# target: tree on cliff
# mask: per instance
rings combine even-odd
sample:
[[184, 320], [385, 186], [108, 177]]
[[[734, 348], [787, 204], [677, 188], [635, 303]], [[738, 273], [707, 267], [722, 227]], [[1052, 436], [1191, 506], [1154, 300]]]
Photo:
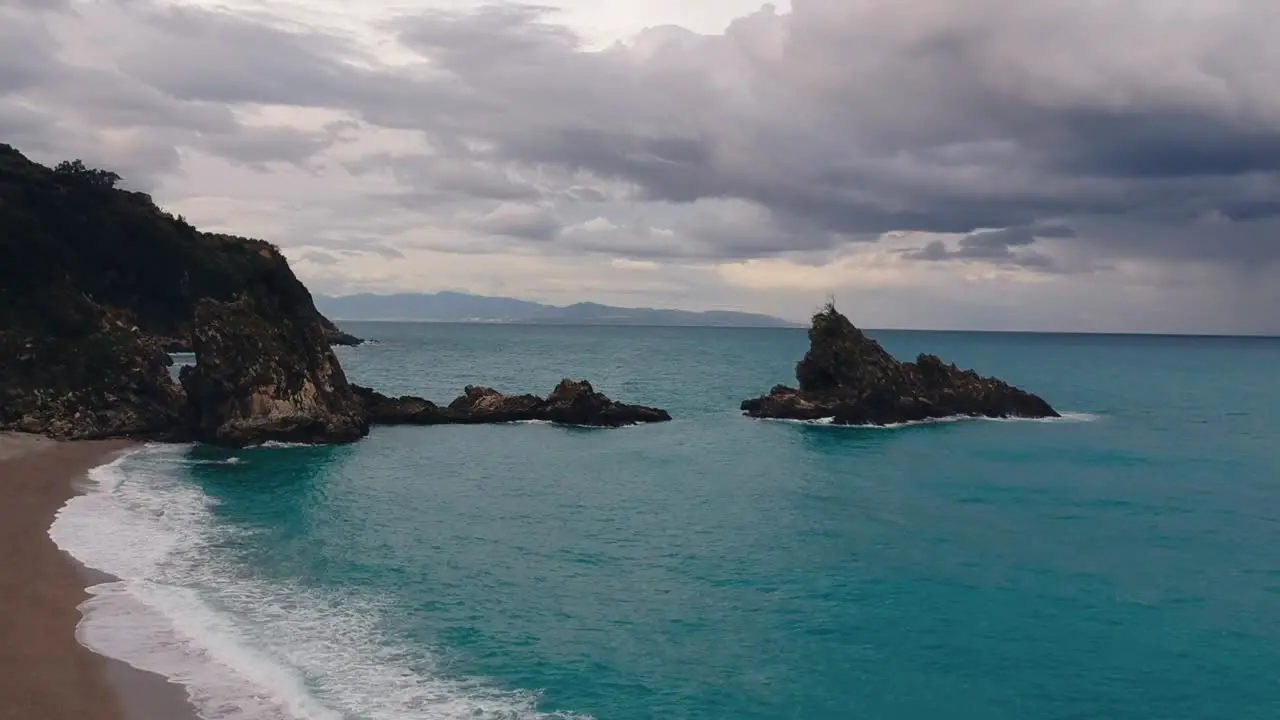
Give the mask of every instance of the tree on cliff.
[[114, 188], [121, 179], [119, 175], [110, 171], [87, 167], [83, 161], [78, 159], [70, 161], [64, 161], [55, 166], [54, 173], [90, 185], [107, 188]]

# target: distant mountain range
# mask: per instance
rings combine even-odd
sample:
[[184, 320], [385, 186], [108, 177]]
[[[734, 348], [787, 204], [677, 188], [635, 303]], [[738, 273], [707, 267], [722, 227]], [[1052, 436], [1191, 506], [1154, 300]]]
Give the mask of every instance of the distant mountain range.
[[401, 294], [363, 294], [340, 296], [315, 295], [313, 300], [321, 313], [334, 320], [387, 320], [443, 322], [480, 322], [526, 324], [633, 325], [668, 326], [765, 327], [793, 327], [795, 323], [767, 315], [728, 311], [699, 312], [665, 309], [616, 307], [592, 303], [580, 303], [563, 307], [509, 298], [481, 296], [454, 292], [441, 292], [432, 294], [407, 293]]

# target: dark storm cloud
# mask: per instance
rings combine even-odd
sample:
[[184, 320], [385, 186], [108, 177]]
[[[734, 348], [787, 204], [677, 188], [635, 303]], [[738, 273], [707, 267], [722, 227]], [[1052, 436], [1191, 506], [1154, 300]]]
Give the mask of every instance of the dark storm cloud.
[[[435, 155], [381, 153], [346, 166], [353, 172], [388, 170], [404, 190], [393, 197], [403, 204], [602, 202], [605, 184], [630, 186], [633, 199], [700, 210], [708, 202], [740, 202], [759, 210], [756, 222], [714, 215], [687, 224], [686, 248], [670, 245], [662, 233], [630, 232], [625, 243], [655, 242], [654, 256], [678, 254], [737, 259], [834, 248], [898, 229], [959, 234], [958, 242], [927, 245], [909, 255], [920, 260], [981, 260], [1044, 269], [1053, 263], [1035, 243], [1039, 237], [1107, 256], [1266, 262], [1280, 260], [1280, 244], [1260, 230], [1280, 215], [1280, 93], [1273, 76], [1280, 63], [1280, 3], [1173, 2], [1110, 3], [919, 0], [862, 3], [845, 0], [793, 0], [790, 14], [766, 10], [736, 20], [723, 35], [703, 36], [672, 27], [650, 29], [628, 44], [591, 52], [546, 9], [505, 4], [462, 13], [430, 12], [399, 18], [385, 27], [424, 62], [385, 66], [337, 35], [278, 26], [237, 14], [122, 0], [92, 4], [116, 12], [115, 55], [101, 60], [95, 95], [83, 70], [59, 64], [31, 2], [4, 1], [8, 22], [0, 30], [0, 93], [18, 94], [70, 113], [76, 86], [83, 118], [156, 129], [155, 144], [198, 147], [246, 165], [283, 161], [301, 165], [333, 144], [328, 135], [244, 127], [226, 107], [253, 103], [344, 110], [369, 125], [419, 132]], [[477, 220], [475, 231], [551, 243], [585, 242], [562, 232], [553, 212], [525, 211]], [[535, 174], [552, 171], [577, 177], [572, 190], [549, 191], [507, 172], [514, 167]], [[159, 147], [147, 158], [172, 162]], [[96, 23], [86, 3], [75, 8]]]
[[[275, 96], [275, 90], [290, 84], [317, 86], [320, 97], [337, 97], [333, 88], [354, 88], [361, 82], [358, 72], [337, 82], [342, 45], [331, 38], [282, 31], [223, 13], [177, 8], [159, 8], [141, 0], [119, 0], [62, 7], [73, 11], [54, 18], [36, 3], [0, 4], [0, 133], [48, 162], [74, 155], [94, 164], [113, 167], [135, 189], [154, 190], [163, 175], [177, 171], [182, 160], [178, 148], [191, 147], [255, 169], [279, 162], [302, 166], [339, 140], [343, 128], [335, 123], [319, 133], [286, 126], [267, 127], [247, 124], [237, 118], [228, 99]], [[56, 30], [69, 27], [89, 33], [120, 54], [71, 63], [65, 56], [85, 43], [74, 35], [60, 36]], [[111, 142], [103, 141], [103, 133], [111, 133]]]
[[[561, 165], [638, 185], [644, 198], [684, 204], [707, 198], [743, 198], [769, 209], [783, 226], [814, 225], [814, 232], [779, 233], [788, 250], [822, 248], [833, 234], [850, 240], [897, 229], [969, 234], [979, 228], [1025, 228], [1052, 218], [1130, 216], [1181, 223], [1206, 212], [1237, 220], [1266, 217], [1280, 210], [1276, 203], [1251, 197], [1229, 180], [1261, 176], [1271, 181], [1280, 169], [1280, 94], [1262, 69], [1280, 67], [1280, 56], [1262, 28], [1280, 28], [1280, 12], [1269, 5], [1195, 6], [1156, 3], [1084, 7], [1054, 0], [1010, 6], [993, 0], [961, 5], [936, 1], [872, 4], [798, 0], [789, 16], [762, 13], [737, 21], [724, 37], [703, 37], [668, 28], [645, 34], [633, 47], [583, 54], [574, 39], [533, 9], [407, 17], [401, 39], [471, 95], [455, 109], [468, 114], [467, 132], [493, 143], [505, 160]], [[1009, 246], [1030, 244], [1034, 236], [971, 236], [950, 256], [1007, 258]]]
[[1015, 227], [971, 233], [960, 238], [955, 249], [948, 249], [947, 244], [940, 240], [932, 240], [919, 249], [904, 252], [903, 256], [910, 259], [930, 261], [957, 260], [973, 260], [988, 261], [1034, 269], [1049, 270], [1057, 267], [1052, 258], [1042, 253], [1024, 249], [1042, 238], [1073, 238], [1078, 235], [1072, 228], [1059, 224], [1046, 224], [1034, 226]]

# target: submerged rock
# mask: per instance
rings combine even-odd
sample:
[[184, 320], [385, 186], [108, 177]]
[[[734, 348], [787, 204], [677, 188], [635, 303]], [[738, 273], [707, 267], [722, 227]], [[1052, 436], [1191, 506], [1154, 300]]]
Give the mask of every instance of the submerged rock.
[[796, 368], [799, 389], [776, 385], [768, 395], [743, 402], [742, 410], [751, 417], [803, 420], [831, 419], [837, 425], [883, 425], [959, 416], [1003, 418], [1038, 418], [1060, 416], [1044, 399], [996, 379], [982, 377], [971, 370], [962, 370], [932, 355], [920, 355], [914, 363], [900, 363], [876, 342], [865, 335], [830, 304], [814, 317], [809, 334], [811, 346]]
[[356, 387], [370, 423], [389, 425], [487, 424], [529, 421], [544, 421], [562, 424], [598, 427], [618, 427], [635, 424], [670, 421], [670, 415], [661, 409], [618, 403], [595, 391], [587, 381], [566, 380], [561, 382], [547, 399], [532, 395], [505, 395], [491, 388], [478, 386], [467, 386], [462, 394], [444, 409], [420, 397], [406, 396], [391, 398], [368, 388]]
[[343, 443], [361, 439], [368, 431], [365, 408], [348, 382], [327, 341], [324, 328], [314, 317], [288, 317], [281, 307], [263, 307], [245, 296], [233, 302], [202, 301], [196, 311], [192, 342], [197, 364], [182, 369], [181, 382], [187, 393], [193, 432], [198, 440], [220, 445], [241, 446], [269, 441], [312, 443]]

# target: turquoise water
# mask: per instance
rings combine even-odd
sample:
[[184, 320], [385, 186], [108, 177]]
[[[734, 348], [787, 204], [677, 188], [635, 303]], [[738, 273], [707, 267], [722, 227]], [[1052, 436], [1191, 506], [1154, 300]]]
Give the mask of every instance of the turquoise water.
[[52, 531], [59, 544], [123, 580], [96, 590], [81, 633], [89, 645], [184, 679], [209, 717], [352, 718], [524, 718], [560, 716], [622, 720], [1067, 719], [1275, 718], [1280, 711], [1280, 382], [1280, 340], [889, 332], [874, 334], [900, 358], [927, 350], [1039, 392], [1069, 417], [1057, 422], [969, 421], [894, 429], [854, 429], [747, 420], [736, 411], [739, 401], [787, 381], [807, 342], [802, 330], [529, 327], [352, 323], [347, 329], [378, 343], [339, 351], [350, 378], [389, 393], [411, 392], [447, 402], [468, 382], [545, 395], [564, 376], [587, 378], [615, 399], [663, 406], [677, 418], [666, 425], [599, 431], [539, 425], [376, 429], [366, 442], [338, 448], [150, 448], [98, 473], [96, 490], [67, 506]]

